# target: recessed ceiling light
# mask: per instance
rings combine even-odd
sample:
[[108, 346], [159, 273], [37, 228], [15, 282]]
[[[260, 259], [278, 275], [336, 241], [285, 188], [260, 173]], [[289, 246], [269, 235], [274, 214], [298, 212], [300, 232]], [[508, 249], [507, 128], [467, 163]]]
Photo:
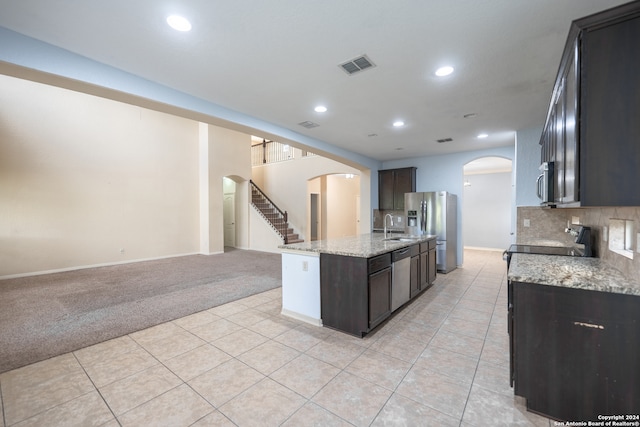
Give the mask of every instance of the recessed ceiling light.
[[439, 68], [435, 71], [435, 75], [441, 77], [449, 75], [453, 73], [454, 69], [453, 67], [449, 66], [444, 66]]
[[191, 24], [186, 18], [178, 15], [172, 15], [167, 18], [167, 23], [175, 30], [184, 32], [189, 31], [193, 28]]
[[478, 134], [477, 137], [479, 139], [483, 139], [488, 137], [489, 135], [485, 133], [480, 133], [482, 134]]
[[315, 111], [319, 113], [323, 113], [327, 111], [327, 107], [319, 105], [321, 106], [315, 106], [314, 111]]
[[401, 127], [405, 125], [405, 122], [400, 120], [396, 121], [393, 124], [394, 127]]

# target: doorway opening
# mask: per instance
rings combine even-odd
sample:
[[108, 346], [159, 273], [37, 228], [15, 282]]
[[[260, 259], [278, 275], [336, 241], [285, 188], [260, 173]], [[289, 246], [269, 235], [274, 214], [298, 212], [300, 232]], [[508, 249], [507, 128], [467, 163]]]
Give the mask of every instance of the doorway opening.
[[464, 165], [463, 170], [463, 183], [464, 181], [462, 216], [463, 246], [468, 249], [474, 249], [505, 250], [514, 241], [513, 202], [513, 163], [511, 159], [489, 156], [476, 159]]
[[230, 178], [224, 177], [223, 180], [223, 221], [224, 243], [225, 251], [229, 248], [236, 248], [236, 242], [236, 182]]
[[307, 212], [308, 212], [307, 239], [311, 241], [359, 234], [360, 218], [360, 175], [346, 173], [324, 175], [308, 180], [307, 186], [308, 200]]

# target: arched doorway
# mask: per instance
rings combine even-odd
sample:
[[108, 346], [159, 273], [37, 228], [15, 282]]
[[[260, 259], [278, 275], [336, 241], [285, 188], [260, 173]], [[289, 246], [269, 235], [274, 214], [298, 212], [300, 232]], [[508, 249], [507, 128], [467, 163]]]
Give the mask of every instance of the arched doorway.
[[464, 165], [463, 174], [464, 183], [462, 216], [463, 232], [463, 243], [465, 248], [471, 248], [501, 250], [508, 248], [513, 239], [513, 187], [512, 160], [500, 157], [483, 157], [474, 160]]

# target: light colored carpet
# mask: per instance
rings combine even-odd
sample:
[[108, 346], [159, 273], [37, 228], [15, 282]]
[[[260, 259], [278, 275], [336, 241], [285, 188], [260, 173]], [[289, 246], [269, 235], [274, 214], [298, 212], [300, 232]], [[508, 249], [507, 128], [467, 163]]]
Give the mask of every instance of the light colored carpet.
[[223, 254], [209, 256], [197, 255], [28, 277], [0, 281], [0, 373], [91, 345], [281, 286], [281, 254], [231, 249]]

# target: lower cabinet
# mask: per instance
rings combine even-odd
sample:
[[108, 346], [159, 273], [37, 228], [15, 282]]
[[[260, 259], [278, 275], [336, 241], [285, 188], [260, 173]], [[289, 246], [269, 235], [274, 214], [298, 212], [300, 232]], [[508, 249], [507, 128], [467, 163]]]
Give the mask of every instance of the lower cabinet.
[[[390, 316], [392, 312], [392, 251], [370, 258], [320, 253], [320, 294], [321, 316], [323, 325], [361, 337], [365, 335]], [[436, 268], [435, 239], [412, 246], [410, 269], [410, 299], [429, 287], [435, 278]]]
[[436, 252], [436, 240], [434, 239], [428, 242], [428, 268], [427, 273], [428, 279], [427, 277], [428, 286], [432, 285], [436, 278], [437, 271]]
[[437, 271], [436, 260], [436, 239], [432, 239], [428, 241], [420, 244], [420, 286], [419, 290], [424, 290], [433, 284], [436, 278]]
[[361, 337], [387, 318], [391, 313], [391, 288], [392, 282], [391, 253], [383, 254], [369, 259], [357, 257], [328, 254], [323, 253], [320, 257], [321, 314], [323, 325]]
[[422, 284], [422, 280], [420, 266], [420, 246], [421, 245], [417, 244], [411, 247], [411, 253], [410, 276], [410, 297], [412, 298], [418, 294], [423, 288]]
[[391, 267], [387, 267], [379, 271], [369, 274], [368, 281], [369, 306], [368, 321], [368, 330], [372, 329], [388, 317], [391, 312], [391, 292], [392, 274]]
[[515, 394], [526, 398], [529, 410], [557, 419], [567, 421], [597, 421], [598, 415], [614, 414], [619, 415], [636, 414], [640, 405], [640, 364], [637, 359], [640, 352], [640, 297], [637, 296], [515, 282], [510, 284], [510, 327], [512, 375]]

